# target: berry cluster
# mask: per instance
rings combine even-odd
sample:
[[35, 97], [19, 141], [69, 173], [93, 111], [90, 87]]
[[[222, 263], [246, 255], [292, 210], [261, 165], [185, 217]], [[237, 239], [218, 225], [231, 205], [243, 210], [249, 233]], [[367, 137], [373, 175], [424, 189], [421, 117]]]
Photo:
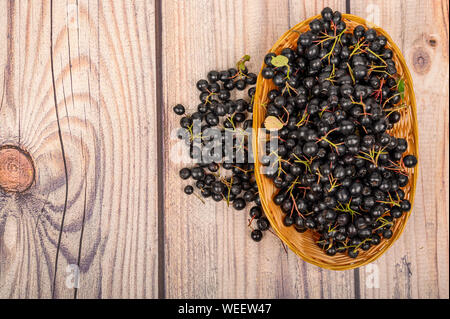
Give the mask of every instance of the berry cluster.
[[372, 29], [359, 25], [350, 32], [340, 12], [325, 8], [320, 19], [315, 19], [309, 24], [310, 30], [299, 35], [296, 49], [284, 48], [279, 56], [271, 52], [265, 56], [262, 76], [273, 81], [277, 88], [268, 93], [266, 109], [266, 124], [269, 119], [281, 123], [278, 133], [278, 147], [273, 149], [266, 143], [266, 154], [261, 158], [262, 165], [274, 167], [268, 175], [279, 190], [272, 200], [285, 212], [284, 225], [294, 227], [299, 232], [313, 230], [318, 244], [329, 256], [346, 252], [352, 259], [357, 257], [361, 249], [366, 250], [393, 235], [392, 228], [396, 220], [410, 210], [411, 206], [402, 189], [409, 183], [406, 169], [416, 166], [417, 160], [413, 155], [404, 155], [408, 147], [406, 139], [393, 137], [389, 132], [401, 118], [401, 109], [406, 109], [404, 102], [404, 80], [398, 75], [392, 52], [387, 46], [387, 39]]
[[[269, 222], [263, 213], [256, 183], [254, 177], [254, 169], [253, 158], [249, 147], [252, 124], [251, 114], [253, 110], [253, 97], [255, 93], [256, 74], [249, 72], [245, 64], [251, 57], [245, 56], [237, 63], [236, 68], [232, 68], [218, 72], [214, 70], [208, 72], [207, 79], [200, 79], [196, 85], [200, 93], [197, 111], [190, 115], [185, 115], [185, 107], [180, 104], [173, 107], [173, 111], [178, 115], [182, 116], [178, 133], [178, 138], [184, 140], [189, 149], [189, 156], [195, 160], [195, 166], [182, 168], [179, 173], [180, 177], [185, 180], [191, 178], [195, 181], [194, 186], [190, 185], [185, 186], [184, 192], [189, 195], [193, 194], [200, 198], [210, 198], [218, 202], [224, 200], [236, 210], [244, 210], [248, 204], [255, 203], [249, 212], [250, 216], [251, 238], [256, 241], [261, 241], [264, 231], [269, 228]], [[244, 98], [232, 99], [233, 90], [244, 91]], [[256, 219], [257, 228], [251, 225]], [[200, 196], [196, 194], [196, 188], [200, 192]]]

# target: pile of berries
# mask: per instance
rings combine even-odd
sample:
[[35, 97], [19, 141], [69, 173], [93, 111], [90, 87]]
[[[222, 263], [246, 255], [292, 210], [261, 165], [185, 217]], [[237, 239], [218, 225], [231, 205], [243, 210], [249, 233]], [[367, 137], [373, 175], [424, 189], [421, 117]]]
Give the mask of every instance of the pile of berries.
[[[196, 85], [200, 93], [197, 111], [189, 115], [185, 115], [185, 107], [180, 104], [173, 107], [173, 111], [180, 116], [180, 128], [177, 135], [179, 139], [183, 140], [189, 149], [189, 155], [195, 162], [195, 166], [182, 168], [179, 173], [180, 177], [184, 180], [193, 179], [193, 185], [187, 185], [184, 189], [185, 194], [190, 195], [194, 194], [201, 199], [210, 198], [217, 202], [224, 200], [236, 210], [243, 210], [252, 203], [253, 207], [249, 210], [250, 218], [251, 238], [256, 241], [261, 241], [264, 231], [268, 229], [270, 224], [263, 212], [254, 175], [253, 155], [251, 151], [251, 138], [253, 102], [257, 77], [254, 73], [249, 72], [245, 64], [251, 57], [245, 56], [237, 63], [236, 68], [220, 71], [213, 70], [207, 73], [207, 79], [200, 79]], [[244, 97], [235, 99], [232, 94], [242, 90]], [[251, 223], [256, 220], [256, 227]]]
[[402, 189], [408, 184], [407, 168], [413, 168], [418, 160], [412, 155], [404, 155], [409, 146], [405, 139], [392, 136], [388, 133], [401, 118], [401, 110], [407, 108], [404, 102], [404, 82], [397, 72], [392, 50], [387, 47], [387, 39], [372, 29], [359, 25], [350, 31], [340, 12], [325, 8], [321, 13], [321, 19], [315, 19], [309, 24], [310, 30], [299, 35], [296, 49], [284, 48], [278, 56], [272, 53], [266, 55], [262, 76], [266, 79], [271, 79], [277, 87], [267, 95], [266, 118], [281, 122], [277, 138], [278, 146], [274, 149], [267, 142], [266, 153], [261, 159], [262, 164], [273, 169], [267, 174], [279, 190], [272, 200], [284, 211], [284, 225], [294, 227], [298, 232], [313, 231], [318, 245], [330, 256], [342, 252], [355, 259], [361, 250], [367, 250], [393, 235], [392, 228], [395, 222], [412, 208]]

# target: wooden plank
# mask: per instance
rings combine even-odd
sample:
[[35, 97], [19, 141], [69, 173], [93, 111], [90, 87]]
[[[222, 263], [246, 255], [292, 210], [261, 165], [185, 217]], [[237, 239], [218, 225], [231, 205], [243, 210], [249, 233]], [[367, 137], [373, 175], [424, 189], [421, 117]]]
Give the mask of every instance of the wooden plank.
[[[341, 273], [325, 271], [305, 263], [289, 250], [286, 254], [279, 239], [268, 233], [261, 243], [255, 243], [250, 239], [247, 224], [248, 209], [240, 213], [226, 207], [224, 203], [215, 204], [210, 199], [204, 204], [194, 197], [184, 197], [183, 188], [187, 183], [180, 182], [178, 171], [185, 165], [177, 162], [177, 140], [172, 131], [179, 127], [179, 118], [170, 110], [174, 104], [183, 103], [191, 114], [196, 108], [199, 99], [194, 83], [212, 69], [222, 69], [232, 67], [239, 58], [245, 54], [251, 55], [250, 70], [259, 71], [264, 55], [276, 40], [292, 25], [320, 11], [322, 4], [312, 5], [310, 1], [163, 1], [163, 61], [165, 149], [165, 255], [166, 274], [165, 278], [166, 296], [170, 298], [244, 298], [287, 298], [354, 297], [353, 272]], [[324, 1], [323, 4], [332, 6], [338, 10], [345, 10], [345, 1]]]
[[33, 156], [36, 169], [37, 181], [31, 189], [23, 194], [6, 193], [1, 190], [0, 248], [0, 296], [5, 297], [51, 297], [56, 250], [56, 243], [58, 239], [58, 225], [61, 221], [65, 182], [56, 124], [55, 107], [52, 103], [53, 94], [50, 61], [50, 42], [49, 3], [34, 3], [3, 1], [1, 21], [2, 29], [2, 46], [5, 50], [1, 56], [3, 78], [0, 145], [14, 145], [28, 151]]
[[[449, 93], [448, 84], [449, 76], [448, 69], [449, 63], [448, 48], [448, 1], [371, 1], [351, 0], [351, 13], [371, 19], [379, 19], [375, 22], [385, 29], [403, 52], [413, 77], [418, 109], [419, 143], [420, 158], [419, 165], [419, 175], [413, 212], [403, 235], [387, 253], [372, 265], [361, 269], [361, 296], [367, 298], [449, 298], [449, 250], [448, 239], [449, 233], [448, 212], [449, 198], [448, 169], [449, 165], [448, 148], [449, 143], [448, 126]], [[375, 269], [379, 271], [379, 288], [370, 288]]]
[[[7, 143], [25, 148], [33, 157], [37, 172], [35, 184], [24, 194], [6, 194], [0, 190], [0, 297], [106, 298], [111, 297], [157, 297], [157, 194], [155, 181], [156, 169], [156, 141], [154, 58], [154, 1], [114, 2], [108, 1], [68, 0], [64, 1], [2, 1], [0, 24], [0, 65], [6, 81], [3, 106], [1, 110], [0, 145]], [[73, 286], [73, 275], [79, 265], [79, 289]]]

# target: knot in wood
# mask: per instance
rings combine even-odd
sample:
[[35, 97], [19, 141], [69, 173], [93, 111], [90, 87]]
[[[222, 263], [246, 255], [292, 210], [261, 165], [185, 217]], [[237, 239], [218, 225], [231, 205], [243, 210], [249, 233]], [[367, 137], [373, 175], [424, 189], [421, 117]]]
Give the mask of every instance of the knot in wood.
[[412, 58], [413, 60], [413, 66], [415, 71], [420, 74], [424, 74], [428, 72], [430, 68], [431, 64], [431, 60], [430, 56], [427, 51], [423, 48], [421, 47], [417, 47], [419, 48], [414, 49]]
[[14, 146], [2, 146], [0, 149], [0, 188], [7, 192], [21, 193], [29, 189], [33, 184], [35, 177], [35, 170], [31, 156], [23, 150]]

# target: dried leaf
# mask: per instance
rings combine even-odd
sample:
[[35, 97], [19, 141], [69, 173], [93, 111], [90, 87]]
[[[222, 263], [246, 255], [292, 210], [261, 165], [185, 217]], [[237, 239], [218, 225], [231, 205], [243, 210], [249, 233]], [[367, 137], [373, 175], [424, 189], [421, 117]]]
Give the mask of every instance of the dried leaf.
[[265, 120], [264, 122], [265, 128], [269, 130], [270, 131], [276, 131], [281, 129], [284, 125], [277, 117], [273, 116], [268, 116]]

